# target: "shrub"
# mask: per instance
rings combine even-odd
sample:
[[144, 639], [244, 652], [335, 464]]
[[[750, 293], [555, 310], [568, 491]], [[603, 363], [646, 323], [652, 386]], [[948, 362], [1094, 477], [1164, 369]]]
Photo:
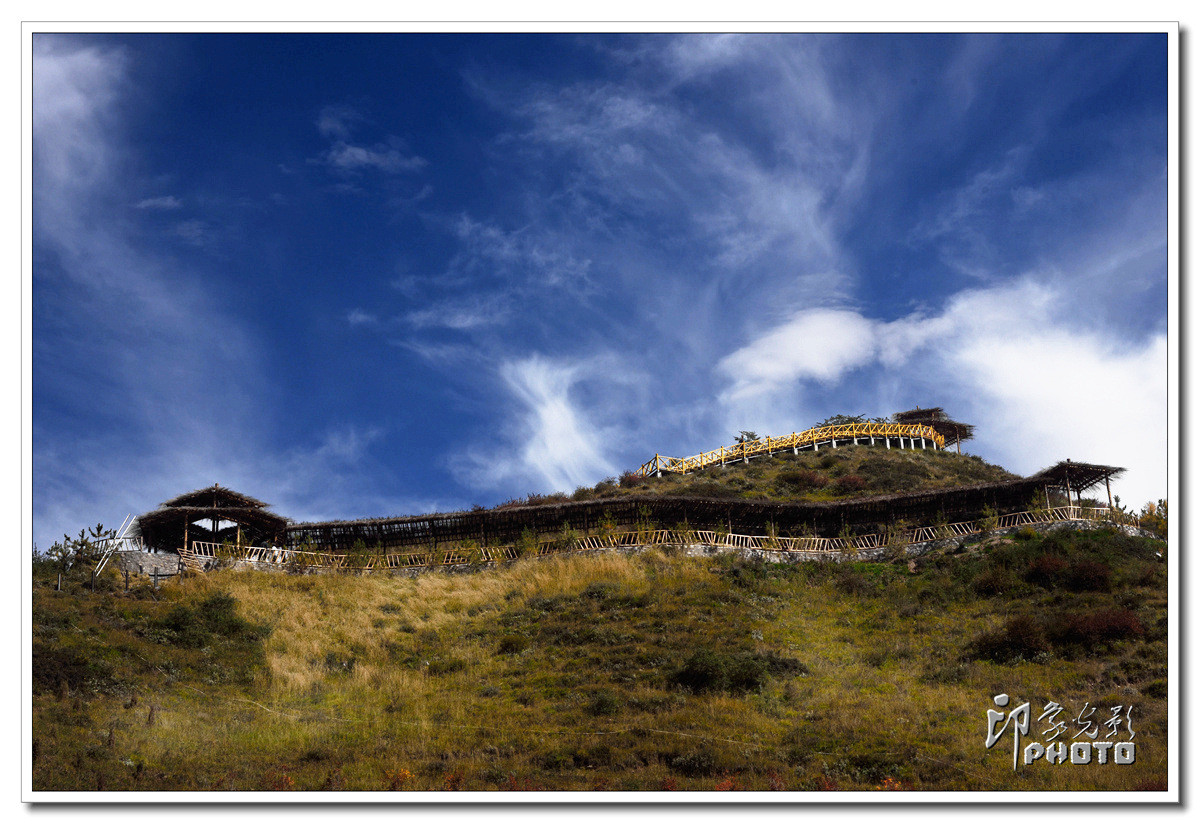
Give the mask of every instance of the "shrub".
[[619, 483], [620, 487], [625, 488], [634, 488], [644, 486], [646, 482], [646, 478], [636, 472], [630, 471], [626, 471], [620, 476]]
[[200, 602], [194, 609], [184, 604], [177, 604], [158, 623], [160, 627], [168, 631], [170, 639], [179, 646], [197, 648], [205, 646], [213, 634], [231, 639], [255, 640], [267, 636], [270, 628], [251, 623], [236, 615], [237, 600], [227, 593], [217, 593]]
[[1043, 628], [1029, 615], [1019, 615], [1009, 620], [1001, 630], [984, 633], [976, 637], [970, 646], [969, 653], [971, 657], [990, 660], [1000, 663], [1032, 659], [1036, 656], [1050, 652], [1050, 647]]
[[858, 596], [869, 594], [873, 588], [867, 577], [860, 572], [848, 566], [839, 566], [834, 582], [837, 589], [846, 594]]
[[762, 653], [746, 652], [730, 655], [705, 649], [695, 652], [674, 675], [673, 679], [676, 684], [696, 693], [715, 692], [743, 693], [760, 691], [766, 684], [770, 675], [787, 675], [808, 674], [809, 670], [801, 661], [772, 652]]
[[692, 753], [682, 754], [672, 759], [670, 763], [671, 769], [684, 775], [691, 777], [710, 776], [716, 773], [717, 768], [715, 759], [709, 751], [697, 751]]
[[721, 691], [727, 688], [729, 682], [723, 657], [712, 651], [703, 649], [694, 653], [674, 676], [675, 683], [693, 692], [710, 692]]
[[538, 550], [539, 544], [537, 536], [531, 529], [525, 527], [522, 531], [515, 546], [518, 557], [527, 557], [536, 556]]
[[794, 675], [810, 675], [809, 667], [799, 660], [788, 656], [782, 656], [772, 651], [756, 654], [765, 664], [771, 675], [779, 676]]
[[1144, 687], [1142, 692], [1151, 698], [1162, 699], [1168, 697], [1168, 685], [1166, 681], [1161, 679], [1153, 681]]
[[1073, 563], [1067, 571], [1065, 583], [1068, 588], [1075, 592], [1092, 591], [1108, 591], [1111, 587], [1111, 569], [1105, 563], [1082, 560]]
[[459, 659], [450, 657], [452, 658], [436, 658], [430, 661], [427, 670], [430, 675], [443, 675], [461, 671], [466, 667], [465, 662]]
[[976, 576], [971, 582], [970, 586], [973, 592], [984, 597], [999, 595], [1013, 590], [1017, 586], [1017, 582], [1009, 572], [999, 569], [988, 569]]
[[32, 650], [32, 679], [34, 693], [54, 693], [64, 684], [74, 692], [85, 688], [99, 688], [111, 682], [112, 668], [102, 660], [88, 658], [78, 652], [55, 645], [50, 645], [34, 642]]
[[802, 468], [782, 471], [777, 476], [780, 483], [800, 491], [815, 489], [825, 486], [828, 480], [823, 474], [812, 470]]
[[837, 479], [834, 484], [835, 490], [840, 494], [848, 494], [860, 491], [867, 487], [867, 481], [859, 475], [855, 474], [847, 474]]
[[769, 674], [769, 670], [767, 662], [757, 655], [740, 655], [728, 661], [726, 668], [729, 690], [735, 692], [758, 692], [766, 685]]
[[1146, 633], [1135, 613], [1127, 609], [1106, 609], [1090, 613], [1073, 615], [1056, 625], [1053, 635], [1055, 641], [1063, 645], [1080, 647], [1086, 650], [1091, 650], [1118, 641], [1141, 637]]
[[1025, 574], [1025, 581], [1050, 589], [1057, 585], [1062, 579], [1064, 571], [1068, 568], [1068, 563], [1063, 559], [1054, 555], [1043, 554], [1031, 562]]
[[594, 694], [587, 706], [587, 710], [591, 715], [600, 716], [614, 715], [619, 711], [623, 703], [617, 695], [607, 690], [600, 690]]
[[518, 654], [528, 648], [529, 644], [529, 640], [523, 636], [517, 635], [505, 635], [500, 640], [498, 646], [498, 653], [507, 655]]

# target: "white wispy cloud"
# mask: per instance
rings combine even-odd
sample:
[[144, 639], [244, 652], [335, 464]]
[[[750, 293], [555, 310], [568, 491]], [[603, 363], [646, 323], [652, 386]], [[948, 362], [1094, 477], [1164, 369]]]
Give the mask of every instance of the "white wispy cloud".
[[461, 298], [444, 300], [421, 310], [406, 314], [404, 320], [411, 326], [417, 329], [442, 328], [461, 331], [493, 326], [503, 323], [511, 316], [512, 307], [504, 296], [466, 296]]
[[[348, 426], [273, 452], [262, 445], [270, 440], [271, 381], [262, 371], [259, 341], [227, 314], [212, 295], [203, 271], [160, 258], [112, 214], [127, 205], [131, 174], [140, 164], [120, 138], [126, 95], [136, 93], [128, 76], [128, 57], [123, 51], [82, 45], [71, 38], [37, 37], [34, 58], [34, 245], [46, 254], [33, 273], [40, 310], [71, 334], [41, 333], [33, 355], [42, 405], [34, 422], [34, 540], [42, 550], [63, 534], [100, 521], [113, 526], [127, 514], [149, 511], [169, 495], [218, 482], [273, 501], [283, 515], [307, 517], [345, 512], [346, 499], [389, 504], [368, 488], [355, 465], [367, 459], [376, 431]], [[179, 237], [201, 243], [210, 235], [207, 223], [184, 223]], [[83, 429], [75, 420], [106, 422]], [[55, 368], [63, 364], [87, 364], [87, 368]], [[413, 499], [413, 507], [432, 503]]]
[[351, 172], [372, 169], [392, 174], [421, 170], [428, 162], [420, 157], [407, 152], [402, 142], [397, 139], [393, 143], [368, 146], [355, 145], [339, 141], [335, 142], [322, 156], [324, 162], [335, 169]]
[[877, 352], [877, 336], [875, 324], [853, 311], [832, 309], [815, 309], [804, 311], [721, 360], [716, 368], [731, 382], [727, 400], [732, 403], [743, 397], [771, 391], [779, 386], [801, 380], [834, 381], [842, 378], [845, 373], [872, 360]]
[[[807, 310], [728, 356], [719, 366], [730, 387], [722, 397], [732, 420], [760, 415], [763, 408], [786, 408], [820, 383], [843, 382], [836, 396], [855, 405], [871, 395], [860, 390], [868, 386], [887, 389], [881, 397], [896, 408], [870, 410], [883, 415], [911, 405], [939, 405], [978, 425], [978, 445], [994, 461], [1026, 474], [1064, 458], [1126, 466], [1131, 471], [1117, 484], [1125, 499], [1139, 503], [1166, 495], [1166, 335], [1154, 333], [1139, 341], [1119, 342], [1099, 331], [1067, 322], [1059, 312], [1071, 295], [1049, 284], [1027, 279], [990, 288], [965, 291], [953, 297], [941, 313], [881, 322], [847, 310]], [[1120, 434], [1138, 432], [1136, 439]]]
[[455, 232], [462, 246], [450, 266], [450, 271], [478, 273], [483, 266], [493, 274], [505, 276], [509, 289], [519, 291], [534, 288], [560, 288], [580, 290], [589, 288], [590, 259], [577, 257], [572, 251], [572, 239], [559, 237], [549, 228], [540, 229], [527, 225], [520, 229], [508, 231], [492, 223], [475, 220], [463, 214], [456, 223]]
[[376, 326], [379, 322], [378, 316], [358, 308], [349, 311], [346, 316], [347, 322], [352, 326]]
[[[589, 484], [616, 471], [604, 452], [603, 431], [572, 397], [581, 381], [596, 379], [594, 364], [567, 362], [536, 356], [502, 363], [499, 367], [499, 375], [506, 389], [515, 402], [518, 424], [502, 436], [500, 444], [473, 450], [455, 459], [455, 471], [469, 484], [487, 489], [527, 482], [539, 488], [568, 491], [581, 484]], [[512, 447], [503, 443], [506, 438]]]
[[366, 120], [357, 110], [347, 106], [325, 106], [319, 114], [316, 125], [319, 133], [326, 138], [337, 141], [348, 141], [352, 133], [352, 129]]
[[178, 222], [172, 229], [173, 234], [187, 244], [201, 248], [208, 246], [213, 242], [213, 230], [210, 224], [205, 221], [197, 219]]
[[139, 209], [158, 210], [173, 210], [183, 208], [183, 203], [178, 198], [172, 195], [144, 199], [135, 204], [135, 208]]
[[318, 132], [331, 141], [329, 146], [314, 162], [327, 166], [339, 172], [351, 174], [372, 170], [394, 175], [419, 171], [429, 164], [425, 159], [411, 152], [403, 138], [389, 134], [384, 140], [368, 145], [351, 142], [354, 131], [367, 122], [365, 117], [355, 110], [348, 107], [331, 106], [322, 110], [316, 122]]

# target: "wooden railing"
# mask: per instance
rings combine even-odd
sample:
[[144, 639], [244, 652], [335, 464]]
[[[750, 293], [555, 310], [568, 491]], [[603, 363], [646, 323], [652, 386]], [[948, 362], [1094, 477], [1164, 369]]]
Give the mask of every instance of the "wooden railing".
[[635, 547], [704, 545], [732, 549], [834, 555], [888, 547], [904, 547], [944, 539], [961, 538], [1001, 529], [1067, 521], [1136, 523], [1115, 509], [1066, 506], [1049, 509], [1006, 514], [978, 520], [925, 526], [891, 532], [832, 538], [807, 536], [738, 535], [710, 530], [645, 529], [586, 536], [571, 540], [544, 540], [521, 547], [514, 545], [415, 550], [406, 552], [357, 555], [248, 546], [237, 547], [205, 542], [192, 542], [179, 553], [187, 569], [201, 573], [219, 559], [235, 562], [248, 562], [284, 569], [302, 570], [312, 568], [359, 571], [418, 568], [475, 564], [494, 564], [516, 559], [523, 554], [540, 557], [574, 552]]
[[684, 474], [711, 466], [734, 462], [789, 449], [795, 451], [811, 447], [818, 448], [821, 443], [852, 439], [856, 444], [861, 437], [873, 444], [875, 438], [898, 438], [903, 449], [904, 439], [908, 439], [913, 449], [915, 440], [930, 441], [938, 449], [944, 449], [945, 438], [929, 426], [885, 423], [856, 423], [823, 427], [818, 427], [780, 437], [770, 437], [749, 441], [683, 458], [675, 458], [658, 455], [640, 467], [637, 473], [646, 477], [666, 472]]

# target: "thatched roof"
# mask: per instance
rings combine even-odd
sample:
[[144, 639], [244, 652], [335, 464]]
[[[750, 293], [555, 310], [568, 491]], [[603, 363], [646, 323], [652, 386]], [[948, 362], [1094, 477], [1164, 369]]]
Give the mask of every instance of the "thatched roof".
[[1044, 485], [1064, 489], [1068, 487], [1073, 490], [1085, 490], [1108, 480], [1118, 477], [1125, 472], [1125, 468], [1094, 464], [1074, 462], [1068, 459], [1030, 476], [1030, 480], [1034, 480]]
[[[247, 543], [274, 541], [280, 540], [288, 523], [287, 519], [269, 511], [265, 503], [247, 495], [214, 484], [173, 498], [154, 511], [138, 516], [137, 530], [148, 546], [160, 549], [175, 549], [182, 545], [185, 533], [193, 540], [221, 541], [239, 535]], [[235, 526], [222, 526], [222, 522], [231, 523]]]
[[181, 530], [182, 525], [204, 519], [215, 519], [219, 521], [230, 521], [241, 525], [269, 531], [278, 531], [284, 529], [288, 523], [287, 519], [265, 510], [254, 507], [224, 507], [172, 506], [158, 509], [140, 516], [138, 520], [143, 533], [148, 528], [153, 528], [169, 525], [178, 525]]
[[212, 486], [199, 489], [183, 494], [163, 503], [162, 507], [181, 507], [185, 506], [204, 507], [265, 508], [269, 505], [245, 494], [215, 484]]
[[896, 423], [911, 425], [925, 425], [932, 428], [945, 438], [946, 446], [972, 438], [975, 427], [972, 425], [954, 421], [949, 418], [941, 407], [919, 408], [896, 413], [891, 417]]

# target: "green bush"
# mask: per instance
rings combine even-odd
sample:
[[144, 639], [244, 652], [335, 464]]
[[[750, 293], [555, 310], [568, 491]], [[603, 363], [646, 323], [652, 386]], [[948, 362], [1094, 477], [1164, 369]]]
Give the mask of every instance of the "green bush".
[[80, 652], [55, 645], [34, 642], [32, 649], [32, 680], [34, 693], [56, 693], [64, 683], [72, 691], [101, 689], [112, 681], [112, 668], [103, 661], [89, 658]]
[[608, 716], [616, 714], [622, 707], [623, 703], [619, 696], [608, 690], [600, 690], [594, 694], [587, 706], [588, 713], [595, 716]]
[[1168, 694], [1168, 683], [1164, 680], [1159, 679], [1151, 682], [1144, 687], [1142, 692], [1149, 697], [1159, 699], [1167, 698]]
[[761, 691], [770, 676], [808, 674], [808, 668], [800, 661], [771, 652], [765, 653], [746, 652], [734, 654], [727, 654], [705, 649], [694, 653], [673, 676], [673, 683], [695, 693], [729, 692], [736, 694]]
[[501, 637], [498, 646], [498, 653], [507, 655], [518, 654], [528, 648], [529, 644], [529, 640], [523, 636], [512, 634]]
[[729, 684], [724, 657], [710, 650], [703, 649], [694, 653], [674, 675], [675, 683], [693, 692], [716, 692], [725, 690]]
[[710, 752], [702, 750], [676, 756], [670, 762], [671, 769], [689, 777], [713, 776], [717, 770], [716, 760]]
[[176, 604], [157, 624], [166, 631], [170, 641], [181, 647], [198, 648], [207, 645], [214, 635], [232, 640], [254, 641], [266, 637], [270, 629], [247, 621], [236, 615], [237, 600], [227, 593], [218, 593], [208, 597], [193, 608], [185, 604]]

